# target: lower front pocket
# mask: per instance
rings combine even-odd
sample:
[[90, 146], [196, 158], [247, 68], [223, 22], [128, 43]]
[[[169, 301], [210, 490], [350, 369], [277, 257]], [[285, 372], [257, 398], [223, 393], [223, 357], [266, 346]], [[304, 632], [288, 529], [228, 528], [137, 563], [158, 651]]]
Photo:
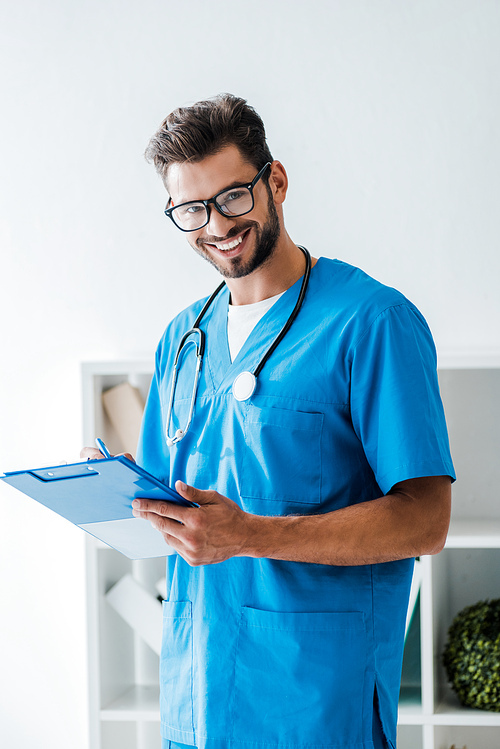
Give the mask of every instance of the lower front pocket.
[[367, 663], [367, 642], [363, 612], [295, 613], [272, 612], [243, 607], [236, 656], [232, 739], [242, 741], [266, 742], [281, 745], [327, 745], [352, 746], [363, 741], [364, 688]]
[[192, 620], [192, 602], [163, 601], [163, 627], [160, 672], [161, 698], [161, 722], [182, 733], [193, 734], [194, 730], [193, 709], [193, 643]]

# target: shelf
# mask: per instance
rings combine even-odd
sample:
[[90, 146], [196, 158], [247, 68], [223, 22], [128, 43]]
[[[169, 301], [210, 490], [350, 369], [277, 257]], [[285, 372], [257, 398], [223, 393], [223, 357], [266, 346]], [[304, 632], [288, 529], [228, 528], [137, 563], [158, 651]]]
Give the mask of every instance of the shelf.
[[[436, 725], [477, 726], [500, 726], [500, 713], [477, 710], [461, 707], [451, 692], [438, 706], [433, 716], [424, 715], [419, 699], [411, 694], [411, 690], [405, 690], [401, 697], [399, 705], [399, 717], [398, 721], [400, 725], [415, 726], [431, 722]], [[101, 711], [101, 720], [106, 721], [159, 721], [159, 688], [155, 686], [142, 686], [136, 685], [126, 691]]]
[[500, 521], [496, 520], [452, 520], [445, 548], [500, 548]]
[[101, 720], [106, 721], [160, 721], [159, 704], [159, 687], [156, 685], [153, 686], [135, 685], [113, 701], [105, 708], [101, 710]]
[[[435, 749], [450, 749], [451, 746], [455, 745], [456, 749], [462, 749], [464, 746], [470, 749], [498, 749], [499, 745], [499, 737], [498, 728], [489, 726], [439, 725], [434, 726], [434, 738], [431, 746]], [[409, 749], [413, 749], [412, 745]]]
[[[454, 744], [459, 749], [500, 749], [500, 713], [463, 708], [448, 684], [441, 658], [450, 624], [459, 611], [481, 599], [498, 598], [498, 571], [500, 567], [500, 517], [495, 492], [500, 476], [498, 423], [500, 419], [500, 352], [486, 353], [483, 357], [440, 356], [440, 383], [458, 480], [453, 486], [453, 514], [445, 549], [440, 555], [423, 557], [419, 609], [407, 637], [398, 712], [398, 749], [449, 749]], [[110, 604], [105, 594], [127, 575], [156, 598], [158, 580], [164, 576], [164, 559], [131, 562], [112, 549], [89, 538], [87, 548], [89, 577], [90, 747], [96, 749], [160, 749], [159, 715], [158, 656], [146, 643], [134, 624], [127, 623]], [[104, 410], [101, 397], [103, 391], [125, 382], [137, 387], [144, 399], [151, 377], [152, 362], [143, 361], [92, 362], [83, 367], [85, 444], [92, 444], [97, 433], [112, 447], [116, 436]]]
[[[436, 725], [478, 726], [496, 726], [500, 728], [500, 713], [467, 708], [460, 705], [451, 691], [439, 704], [433, 717], [433, 723]], [[500, 730], [499, 732], [499, 745], [500, 743]]]
[[500, 369], [500, 350], [496, 349], [491, 350], [482, 350], [472, 353], [466, 353], [461, 350], [452, 351], [452, 350], [438, 352], [438, 370], [487, 369]]

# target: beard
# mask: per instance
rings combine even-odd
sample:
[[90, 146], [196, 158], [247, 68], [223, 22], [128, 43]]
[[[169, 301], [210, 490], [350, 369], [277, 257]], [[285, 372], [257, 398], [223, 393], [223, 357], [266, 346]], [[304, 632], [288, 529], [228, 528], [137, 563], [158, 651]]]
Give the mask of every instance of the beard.
[[[253, 221], [243, 221], [237, 226], [233, 227], [223, 241], [227, 241], [249, 229], [253, 229], [255, 234], [255, 248], [251, 257], [246, 260], [240, 257], [232, 258], [229, 266], [223, 266], [204, 249], [204, 244], [209, 243], [207, 238], [199, 238], [193, 247], [198, 254], [206, 259], [224, 278], [241, 278], [250, 274], [271, 258], [275, 250], [280, 234], [280, 225], [277, 211], [271, 194], [269, 194], [268, 203], [268, 217], [266, 223], [262, 226]], [[220, 239], [211, 238], [213, 243]]]

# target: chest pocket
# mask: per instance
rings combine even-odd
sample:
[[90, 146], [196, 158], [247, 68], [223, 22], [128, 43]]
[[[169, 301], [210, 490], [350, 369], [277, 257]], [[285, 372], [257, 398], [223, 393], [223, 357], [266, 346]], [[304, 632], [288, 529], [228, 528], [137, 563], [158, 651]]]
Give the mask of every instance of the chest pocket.
[[315, 505], [321, 503], [322, 465], [321, 445], [322, 441], [323, 414], [289, 410], [272, 407], [260, 407], [248, 405], [243, 424], [245, 443], [239, 452], [240, 472], [240, 494], [242, 499], [271, 500], [310, 505]]

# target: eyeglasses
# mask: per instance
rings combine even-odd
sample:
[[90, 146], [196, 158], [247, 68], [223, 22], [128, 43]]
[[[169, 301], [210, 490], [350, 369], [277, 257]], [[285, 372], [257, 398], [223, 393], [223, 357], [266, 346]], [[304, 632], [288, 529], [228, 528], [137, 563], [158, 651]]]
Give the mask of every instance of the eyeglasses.
[[257, 174], [251, 183], [246, 185], [239, 185], [222, 190], [213, 197], [207, 200], [191, 201], [174, 206], [166, 208], [164, 212], [181, 231], [188, 232], [198, 230], [207, 225], [210, 219], [210, 207], [211, 203], [221, 215], [231, 218], [245, 215], [254, 209], [254, 200], [253, 191], [256, 185], [271, 165], [269, 161]]

